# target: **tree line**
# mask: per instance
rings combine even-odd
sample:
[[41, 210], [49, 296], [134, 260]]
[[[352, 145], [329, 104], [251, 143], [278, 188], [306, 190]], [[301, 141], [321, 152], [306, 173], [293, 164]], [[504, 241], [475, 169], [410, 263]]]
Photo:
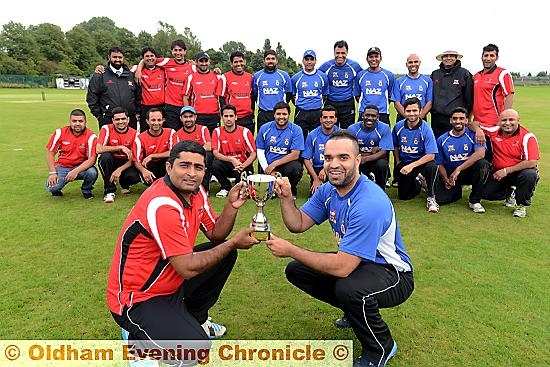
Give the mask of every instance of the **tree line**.
[[114, 21], [107, 17], [94, 17], [89, 20], [78, 24], [65, 33], [59, 26], [49, 23], [43, 23], [26, 27], [20, 23], [12, 22], [3, 25], [0, 34], [0, 74], [64, 76], [88, 76], [93, 72], [96, 65], [106, 63], [107, 52], [110, 46], [115, 45], [121, 46], [125, 51], [126, 65], [137, 64], [141, 58], [141, 47], [150, 46], [156, 50], [158, 57], [171, 57], [170, 45], [173, 40], [183, 39], [187, 46], [187, 59], [193, 59], [199, 51], [206, 51], [211, 56], [211, 65], [225, 71], [229, 70], [229, 56], [232, 51], [239, 50], [245, 54], [247, 61], [247, 70], [252, 73], [263, 68], [263, 52], [275, 48], [279, 57], [278, 67], [292, 75], [301, 70], [301, 66], [287, 54], [280, 42], [276, 47], [272, 47], [270, 40], [266, 38], [262, 50], [248, 51], [242, 42], [228, 41], [217, 50], [211, 49], [203, 50], [200, 41], [189, 28], [185, 27], [183, 33], [179, 33], [174, 26], [161, 21], [158, 22], [158, 31], [153, 35], [142, 30], [137, 36], [132, 32], [124, 28], [117, 27]]

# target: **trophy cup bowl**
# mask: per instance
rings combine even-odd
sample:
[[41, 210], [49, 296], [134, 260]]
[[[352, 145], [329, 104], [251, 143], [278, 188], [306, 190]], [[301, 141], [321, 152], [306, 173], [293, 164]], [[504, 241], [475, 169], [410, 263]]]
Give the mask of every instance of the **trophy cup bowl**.
[[271, 175], [261, 174], [257, 174], [247, 175], [245, 171], [241, 176], [241, 180], [245, 182], [247, 195], [253, 200], [255, 200], [257, 212], [253, 217], [250, 225], [254, 230], [253, 235], [257, 240], [262, 241], [268, 240], [270, 237], [270, 226], [265, 215], [264, 209], [265, 203], [271, 199], [274, 195], [275, 180], [281, 175], [276, 177]]

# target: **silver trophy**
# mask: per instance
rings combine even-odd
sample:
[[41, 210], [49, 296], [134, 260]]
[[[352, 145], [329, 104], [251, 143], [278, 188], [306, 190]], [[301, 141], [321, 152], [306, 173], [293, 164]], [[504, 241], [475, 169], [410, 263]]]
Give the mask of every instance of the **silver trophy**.
[[253, 237], [260, 241], [265, 241], [270, 239], [270, 226], [265, 215], [264, 208], [265, 203], [275, 195], [274, 190], [276, 179], [282, 176], [277, 172], [277, 177], [271, 175], [261, 174], [256, 174], [248, 175], [244, 171], [241, 175], [241, 180], [245, 182], [246, 191], [248, 196], [255, 201], [257, 210], [256, 214], [253, 216], [251, 226], [254, 230]]

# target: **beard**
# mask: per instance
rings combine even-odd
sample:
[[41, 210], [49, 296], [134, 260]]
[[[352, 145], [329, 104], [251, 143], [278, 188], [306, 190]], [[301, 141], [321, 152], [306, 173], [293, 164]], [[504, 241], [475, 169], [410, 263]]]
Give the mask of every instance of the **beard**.
[[342, 188], [347, 186], [353, 181], [355, 177], [356, 167], [354, 167], [354, 168], [346, 172], [345, 173], [344, 177], [340, 179], [334, 179], [329, 173], [328, 175], [328, 179], [331, 184], [337, 188]]

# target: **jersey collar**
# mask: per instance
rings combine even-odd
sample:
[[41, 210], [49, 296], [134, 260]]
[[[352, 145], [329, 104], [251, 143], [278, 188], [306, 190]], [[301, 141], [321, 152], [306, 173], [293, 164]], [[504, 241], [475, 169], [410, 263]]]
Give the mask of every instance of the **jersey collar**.
[[[167, 173], [163, 178], [164, 182], [175, 194], [180, 200], [185, 208], [187, 209], [191, 207], [191, 205], [176, 188], [171, 181]], [[196, 195], [200, 189], [200, 187], [197, 191], [192, 194], [192, 195]]]

